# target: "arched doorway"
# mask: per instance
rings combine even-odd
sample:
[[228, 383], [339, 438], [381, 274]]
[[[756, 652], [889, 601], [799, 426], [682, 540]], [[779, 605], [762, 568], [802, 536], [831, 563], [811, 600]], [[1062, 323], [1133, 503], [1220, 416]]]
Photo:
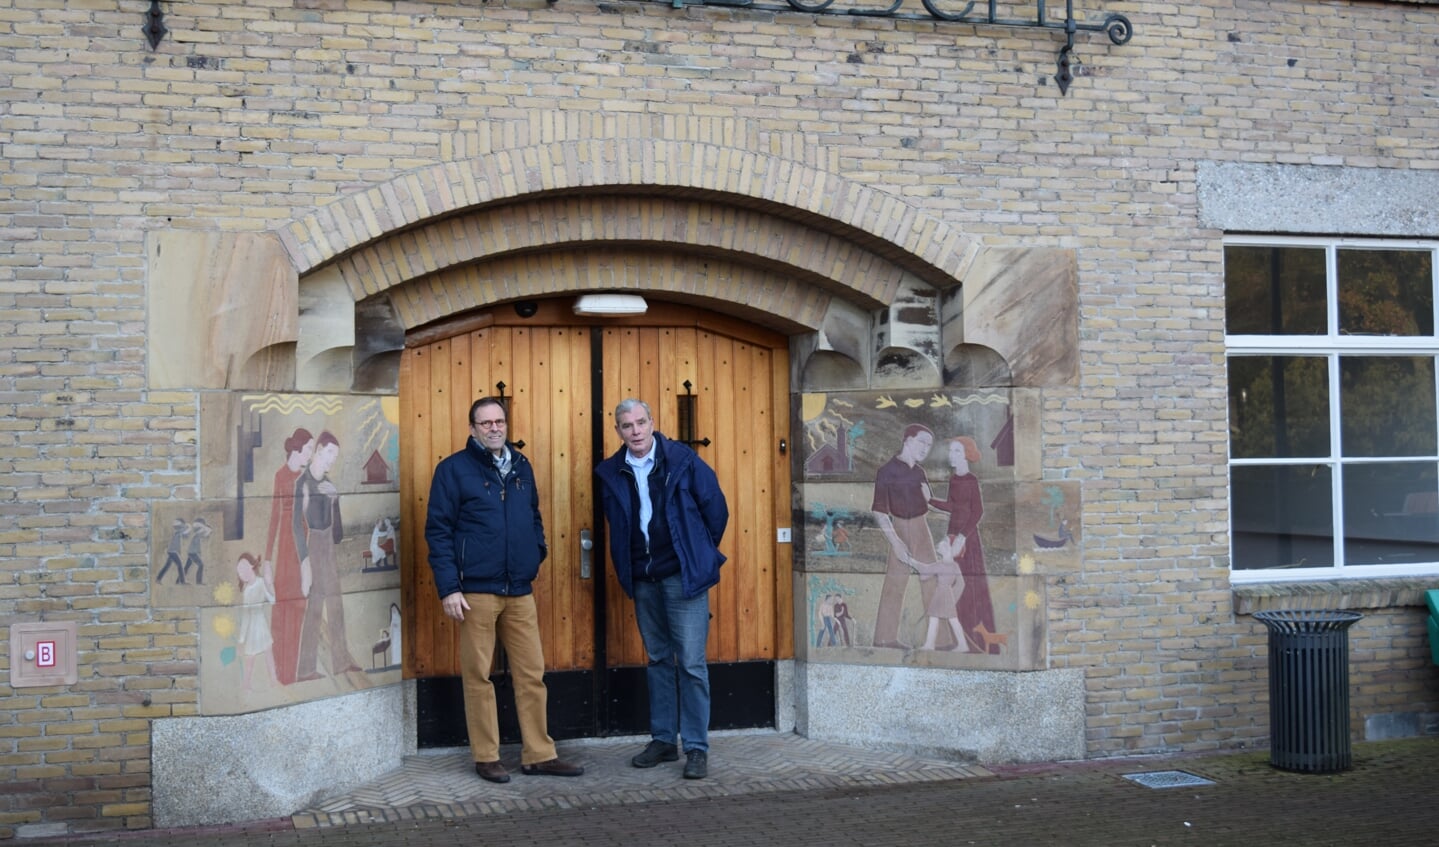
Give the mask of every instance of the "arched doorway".
[[[787, 451], [789, 376], [787, 338], [749, 323], [684, 306], [654, 303], [644, 316], [600, 320], [576, 317], [567, 298], [536, 302], [533, 310], [498, 306], [415, 336], [403, 354], [401, 366], [401, 485], [404, 561], [412, 564], [403, 577], [405, 676], [417, 679], [420, 746], [451, 745], [464, 741], [454, 626], [441, 615], [428, 570], [422, 527], [434, 463], [464, 445], [467, 407], [481, 395], [504, 395], [510, 410], [511, 435], [535, 465], [551, 555], [535, 585], [547, 661], [552, 734], [559, 738], [640, 732], [647, 727], [642, 651], [630, 602], [620, 590], [606, 561], [603, 520], [596, 510], [592, 471], [598, 461], [619, 447], [611, 413], [617, 401], [633, 395], [651, 403], [661, 432], [690, 443], [719, 475], [733, 514], [722, 548], [730, 559], [711, 597], [713, 617], [709, 647], [716, 728], [771, 726], [775, 723], [774, 662], [793, 657], [790, 546], [778, 537], [789, 525], [790, 472]], [[502, 731], [512, 739], [518, 732], [502, 704]], [[502, 690], [507, 682], [502, 661], [494, 669]]]

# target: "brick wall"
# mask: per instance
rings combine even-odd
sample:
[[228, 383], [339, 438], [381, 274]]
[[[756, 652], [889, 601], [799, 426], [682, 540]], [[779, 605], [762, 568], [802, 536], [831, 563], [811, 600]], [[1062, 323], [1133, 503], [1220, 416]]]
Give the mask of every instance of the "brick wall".
[[[1082, 375], [1079, 389], [1045, 394], [1045, 475], [1083, 483], [1085, 565], [1051, 580], [1050, 664], [1087, 671], [1088, 742], [1092, 755], [1261, 743], [1265, 737], [1263, 631], [1232, 611], [1228, 582], [1220, 233], [1198, 226], [1194, 170], [1202, 160], [1433, 170], [1439, 113], [1433, 109], [1439, 12], [1421, 3], [1081, 2], [1081, 13], [1125, 12], [1137, 30], [1128, 46], [1080, 34], [1077, 78], [1064, 97], [1051, 80], [1061, 39], [1054, 32], [633, 2], [439, 4], [372, 2], [162, 2], [169, 34], [153, 52], [143, 38], [143, 1], [0, 0], [0, 478], [0, 621], [75, 619], [79, 624], [80, 682], [63, 688], [1, 690], [0, 838], [22, 827], [135, 828], [149, 825], [149, 720], [197, 712], [195, 613], [152, 608], [148, 600], [150, 504], [197, 497], [195, 393], [147, 390], [146, 323], [144, 234], [165, 229], [269, 231], [411, 169], [582, 135], [684, 138], [793, 159], [902, 199], [988, 245], [1072, 247], [1079, 257]], [[1411, 670], [1423, 660], [1412, 608], [1376, 612], [1354, 631], [1355, 710], [1439, 711], [1439, 684]]]

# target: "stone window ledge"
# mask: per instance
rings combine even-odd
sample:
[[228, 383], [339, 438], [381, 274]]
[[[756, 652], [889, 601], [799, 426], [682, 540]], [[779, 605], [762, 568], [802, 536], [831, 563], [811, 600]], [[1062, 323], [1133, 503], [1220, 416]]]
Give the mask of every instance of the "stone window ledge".
[[1439, 588], [1439, 576], [1417, 577], [1369, 579], [1353, 579], [1307, 582], [1248, 583], [1231, 586], [1235, 613], [1239, 615], [1250, 615], [1259, 611], [1291, 609], [1317, 610], [1362, 609], [1377, 609], [1425, 605], [1424, 591]]

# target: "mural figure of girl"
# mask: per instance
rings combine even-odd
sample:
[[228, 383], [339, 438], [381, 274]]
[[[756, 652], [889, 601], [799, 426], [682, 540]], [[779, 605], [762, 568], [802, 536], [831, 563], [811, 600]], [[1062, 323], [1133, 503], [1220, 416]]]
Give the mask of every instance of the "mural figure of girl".
[[273, 574], [270, 562], [263, 562], [257, 575], [255, 557], [248, 553], [241, 553], [236, 564], [236, 572], [242, 592], [242, 606], [238, 642], [242, 659], [242, 692], [252, 691], [254, 664], [261, 659], [270, 687], [279, 686], [272, 650], [272, 641], [270, 607], [274, 603]]
[[947, 539], [963, 581], [955, 610], [970, 652], [1000, 653], [1000, 642], [992, 638], [995, 631], [994, 613], [986, 576], [984, 554], [977, 527], [984, 513], [979, 482], [970, 469], [970, 463], [979, 461], [982, 455], [975, 441], [966, 435], [949, 439], [949, 461], [953, 471], [945, 499], [930, 498], [929, 505], [948, 514]]
[[300, 561], [301, 589], [307, 600], [301, 633], [299, 658], [296, 671], [298, 681], [320, 679], [317, 657], [322, 625], [330, 657], [329, 671], [333, 675], [362, 670], [349, 652], [346, 636], [341, 587], [336, 549], [343, 537], [339, 491], [328, 475], [338, 459], [340, 447], [336, 437], [326, 430], [318, 437], [308, 466], [296, 482], [293, 521], [296, 550]]
[[284, 443], [285, 461], [275, 472], [269, 526], [262, 567], [273, 569], [275, 601], [270, 623], [276, 674], [280, 684], [289, 685], [295, 681], [302, 625], [306, 607], [306, 597], [301, 587], [300, 558], [297, 552], [293, 527], [296, 484], [315, 451], [315, 438], [306, 428], [297, 428]]
[[941, 621], [947, 623], [955, 645], [942, 649], [946, 651], [971, 652], [958, 618], [957, 605], [965, 582], [955, 559], [959, 551], [952, 540], [946, 538], [936, 545], [937, 560], [933, 563], [919, 563], [915, 570], [934, 577], [935, 587], [926, 604], [925, 614], [928, 619], [926, 638], [920, 649], [933, 651], [937, 649], [937, 639]]

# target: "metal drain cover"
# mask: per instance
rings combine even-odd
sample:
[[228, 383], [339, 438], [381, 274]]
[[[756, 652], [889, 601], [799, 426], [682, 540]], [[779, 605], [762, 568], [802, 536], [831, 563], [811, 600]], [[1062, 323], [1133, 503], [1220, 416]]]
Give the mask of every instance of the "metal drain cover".
[[1198, 786], [1216, 784], [1212, 781], [1183, 771], [1172, 770], [1142, 773], [1124, 774], [1124, 778], [1149, 788], [1155, 789]]

